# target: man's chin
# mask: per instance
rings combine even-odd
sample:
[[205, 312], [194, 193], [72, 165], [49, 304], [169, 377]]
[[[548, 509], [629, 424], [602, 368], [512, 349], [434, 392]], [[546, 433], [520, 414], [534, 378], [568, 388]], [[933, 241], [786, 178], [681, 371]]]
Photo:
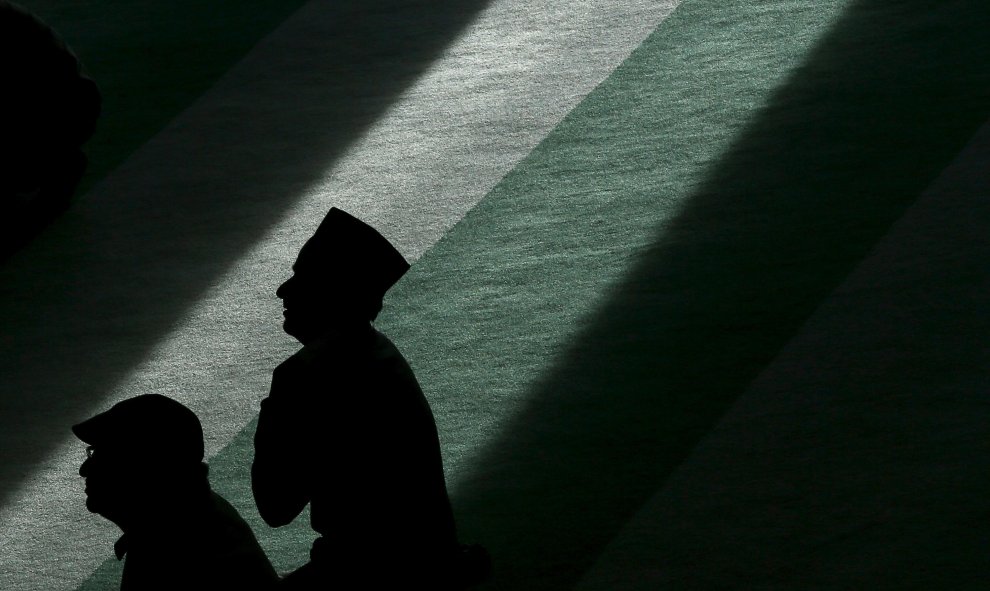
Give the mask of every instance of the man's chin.
[[120, 526], [122, 522], [121, 516], [126, 514], [126, 510], [119, 506], [109, 506], [105, 503], [100, 503], [97, 499], [96, 503], [92, 498], [87, 498], [86, 503], [87, 510], [92, 513], [100, 516]]
[[98, 514], [102, 514], [100, 503], [91, 496], [87, 496], [85, 503], [87, 510], [92, 513]]
[[301, 340], [299, 336], [300, 332], [294, 322], [290, 319], [286, 319], [282, 325], [283, 331], [290, 336]]

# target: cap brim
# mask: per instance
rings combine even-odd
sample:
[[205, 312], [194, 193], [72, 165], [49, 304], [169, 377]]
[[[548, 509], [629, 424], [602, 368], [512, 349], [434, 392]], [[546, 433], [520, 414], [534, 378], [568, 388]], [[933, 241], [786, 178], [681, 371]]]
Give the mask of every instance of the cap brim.
[[100, 442], [100, 440], [105, 439], [105, 422], [103, 413], [93, 417], [81, 423], [72, 426], [71, 430], [79, 439], [88, 444], [94, 445]]

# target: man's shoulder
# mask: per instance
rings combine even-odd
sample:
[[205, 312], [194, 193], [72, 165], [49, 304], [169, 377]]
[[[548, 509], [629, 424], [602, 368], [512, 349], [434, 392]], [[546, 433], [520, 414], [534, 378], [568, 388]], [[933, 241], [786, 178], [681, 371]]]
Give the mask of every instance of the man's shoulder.
[[233, 505], [222, 496], [215, 492], [211, 492], [210, 507], [210, 516], [212, 544], [216, 546], [214, 550], [222, 554], [240, 555], [248, 559], [257, 560], [264, 564], [269, 563], [261, 548], [254, 531]]
[[374, 355], [382, 346], [396, 350], [393, 344], [383, 335], [373, 328], [369, 331], [356, 334], [342, 334], [332, 333], [308, 343], [277, 366], [274, 372], [286, 374], [316, 370], [337, 369], [345, 370], [352, 367], [357, 363]]
[[274, 370], [275, 374], [290, 374], [309, 371], [314, 368], [324, 366], [335, 362], [336, 354], [340, 349], [335, 343], [321, 342], [308, 344], [280, 363]]
[[222, 588], [228, 585], [232, 588], [257, 589], [271, 589], [278, 580], [275, 571], [260, 545], [254, 532], [235, 507], [222, 496], [211, 490], [205, 527], [198, 533], [201, 537], [199, 541], [201, 565], [200, 582], [221, 586], [209, 588]]
[[[161, 539], [170, 539], [174, 537], [184, 537], [184, 543], [192, 547], [200, 546], [216, 548], [233, 548], [243, 545], [252, 546], [256, 544], [256, 537], [250, 526], [235, 507], [221, 495], [211, 490], [208, 497], [190, 505], [174, 522], [176, 531], [169, 531]], [[199, 547], [200, 552], [207, 548]]]
[[274, 371], [276, 374], [283, 373], [292, 373], [290, 372], [301, 370], [311, 362], [312, 353], [304, 347], [278, 364]]

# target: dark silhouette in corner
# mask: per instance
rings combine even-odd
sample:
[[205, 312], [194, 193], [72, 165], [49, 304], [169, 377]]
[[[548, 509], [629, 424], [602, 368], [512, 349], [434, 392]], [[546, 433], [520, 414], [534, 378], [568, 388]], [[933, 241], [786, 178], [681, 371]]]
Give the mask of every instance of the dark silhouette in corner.
[[278, 577], [249, 526], [227, 501], [211, 490], [204, 455], [203, 434], [200, 421], [190, 409], [163, 395], [146, 394], [123, 401], [106, 411], [72, 427], [73, 432], [89, 446], [79, 474], [86, 479], [87, 508], [117, 524], [124, 533], [113, 547], [118, 559], [125, 559], [121, 583], [121, 591], [142, 591], [188, 589], [233, 589], [259, 591], [274, 588]]
[[95, 82], [84, 74], [78, 58], [51, 28], [17, 4], [0, 0], [0, 111], [0, 212], [0, 259], [5, 258], [29, 240], [67, 207], [87, 165], [81, 146], [92, 136], [101, 108], [101, 95]]
[[334, 586], [376, 589], [395, 588], [463, 589], [485, 578], [491, 565], [483, 547], [458, 545], [454, 519], [446, 488], [437, 429], [431, 409], [409, 365], [391, 341], [372, 326], [387, 290], [410, 268], [399, 252], [371, 226], [334, 207], [299, 253], [290, 278], [276, 292], [284, 305], [284, 330], [303, 344], [303, 348], [274, 370], [270, 396], [262, 402], [255, 442], [252, 487], [260, 514], [274, 528], [290, 523], [310, 503], [312, 527], [320, 537], [314, 542], [308, 563], [283, 579], [285, 588], [312, 589]]

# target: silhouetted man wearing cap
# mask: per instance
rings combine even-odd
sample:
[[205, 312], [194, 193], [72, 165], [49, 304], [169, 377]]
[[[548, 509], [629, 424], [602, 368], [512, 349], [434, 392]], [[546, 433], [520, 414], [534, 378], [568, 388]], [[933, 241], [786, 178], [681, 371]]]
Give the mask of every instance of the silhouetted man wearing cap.
[[211, 490], [204, 458], [203, 434], [199, 420], [191, 410], [164, 395], [148, 394], [122, 401], [109, 410], [72, 427], [74, 433], [89, 446], [79, 474], [86, 479], [86, 507], [118, 525], [123, 532], [114, 549], [118, 559], [124, 559], [121, 591], [242, 590], [260, 591], [274, 589], [278, 577], [246, 522], [228, 502]]
[[384, 294], [410, 267], [397, 250], [374, 229], [339, 209], [331, 209], [313, 237], [301, 248], [290, 278], [275, 292], [284, 302], [284, 330], [304, 344], [300, 351], [275, 368], [269, 397], [263, 401], [255, 439], [252, 485], [260, 515], [275, 528], [293, 521], [308, 503], [311, 507], [311, 525], [319, 536], [311, 548], [311, 561], [283, 581], [291, 589], [462, 589], [456, 557], [460, 552], [445, 484], [438, 435], [432, 412], [407, 362], [392, 343], [371, 325], [381, 308]]

